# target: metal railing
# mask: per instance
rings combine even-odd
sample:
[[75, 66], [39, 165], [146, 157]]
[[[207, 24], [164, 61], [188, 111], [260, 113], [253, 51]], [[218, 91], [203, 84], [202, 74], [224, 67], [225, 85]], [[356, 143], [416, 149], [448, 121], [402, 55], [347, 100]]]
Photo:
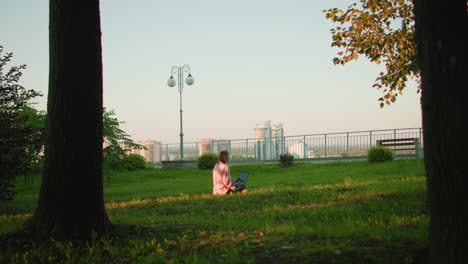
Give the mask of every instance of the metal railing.
[[[229, 150], [231, 162], [254, 161], [263, 161], [278, 160], [280, 155], [287, 152], [292, 154], [297, 159], [341, 159], [365, 157], [369, 148], [376, 146], [378, 140], [389, 139], [416, 138], [419, 143], [415, 147], [421, 149], [409, 150], [398, 150], [398, 147], [392, 148], [397, 156], [415, 156], [423, 147], [422, 132], [422, 128], [404, 128], [400, 129], [394, 129], [361, 131], [315, 134], [293, 136], [289, 136], [278, 138], [256, 138], [228, 140], [207, 140], [200, 142], [184, 143], [184, 160], [195, 160], [202, 154], [206, 152], [218, 153], [223, 150]], [[161, 144], [161, 161], [180, 159], [180, 146], [178, 142], [173, 144]]]

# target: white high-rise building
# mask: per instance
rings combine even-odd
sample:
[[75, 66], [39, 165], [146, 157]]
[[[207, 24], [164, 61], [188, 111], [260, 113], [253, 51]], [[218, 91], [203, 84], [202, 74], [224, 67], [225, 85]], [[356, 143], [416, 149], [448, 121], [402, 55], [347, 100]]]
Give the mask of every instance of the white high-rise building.
[[254, 129], [255, 149], [255, 155], [257, 159], [268, 160], [277, 159], [284, 151], [284, 136], [283, 125], [280, 123], [271, 125], [271, 121], [267, 121], [256, 125]]
[[161, 142], [148, 140], [147, 141], [135, 142], [137, 144], [145, 146], [148, 149], [143, 149], [139, 150], [137, 149], [133, 149], [131, 153], [136, 154], [143, 156], [147, 162], [150, 162], [155, 163], [161, 161], [162, 147]]

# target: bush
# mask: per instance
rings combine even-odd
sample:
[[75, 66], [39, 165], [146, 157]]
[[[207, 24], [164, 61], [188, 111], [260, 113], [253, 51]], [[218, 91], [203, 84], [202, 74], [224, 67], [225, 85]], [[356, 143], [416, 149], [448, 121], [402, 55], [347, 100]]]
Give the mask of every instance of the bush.
[[146, 162], [143, 156], [136, 154], [130, 154], [123, 159], [125, 165], [124, 165], [127, 170], [137, 170], [146, 168]]
[[42, 94], [32, 89], [27, 89], [20, 85], [20, 79], [23, 71], [27, 65], [13, 66], [8, 69], [7, 66], [11, 60], [13, 55], [11, 52], [3, 53], [3, 48], [0, 44], [0, 152], [0, 200], [9, 200], [13, 199], [16, 193], [15, 188], [16, 177], [31, 172], [32, 168], [45, 140], [45, 123], [44, 112], [36, 110], [28, 106], [33, 98]]
[[288, 153], [283, 153], [285, 154], [280, 155], [279, 161], [282, 167], [289, 167], [293, 165], [294, 161], [294, 156], [292, 154]]
[[216, 164], [218, 161], [218, 157], [216, 154], [212, 153], [204, 153], [198, 158], [197, 163], [197, 167], [202, 170], [204, 170], [213, 169]]
[[387, 161], [391, 161], [394, 159], [394, 155], [391, 149], [383, 147], [377, 146], [375, 147], [373, 147], [368, 150], [368, 161], [371, 163], [383, 162]]

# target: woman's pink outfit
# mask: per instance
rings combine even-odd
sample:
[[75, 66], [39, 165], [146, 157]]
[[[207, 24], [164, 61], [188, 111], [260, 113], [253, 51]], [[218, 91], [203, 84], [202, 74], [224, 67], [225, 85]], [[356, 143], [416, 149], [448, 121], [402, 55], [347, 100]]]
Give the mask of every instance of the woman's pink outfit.
[[222, 195], [226, 194], [229, 190], [232, 190], [236, 188], [233, 184], [230, 173], [229, 166], [221, 162], [218, 162], [215, 166], [213, 170], [213, 194], [216, 195]]

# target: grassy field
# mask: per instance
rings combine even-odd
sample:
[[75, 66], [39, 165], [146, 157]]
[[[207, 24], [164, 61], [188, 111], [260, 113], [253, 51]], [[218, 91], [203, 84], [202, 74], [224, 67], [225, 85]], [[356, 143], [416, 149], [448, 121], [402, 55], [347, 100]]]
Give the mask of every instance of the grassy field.
[[[290, 168], [283, 168], [276, 164], [235, 165], [230, 168], [233, 176], [244, 170], [249, 172], [248, 193], [228, 196], [211, 196], [211, 172], [194, 169], [148, 169], [136, 172], [114, 173], [105, 184], [105, 197], [107, 212], [116, 229], [115, 235], [85, 243], [63, 243], [51, 241], [45, 245], [33, 245], [19, 252], [3, 249], [0, 258], [0, 263], [45, 263], [49, 262], [62, 263], [424, 263], [425, 249], [428, 245], [425, 172], [423, 162], [419, 160], [399, 160], [380, 164], [370, 164], [364, 161], [323, 163], [298, 163]], [[26, 189], [22, 180], [18, 178], [18, 194], [14, 201], [0, 203], [0, 233], [8, 232], [19, 226], [31, 215], [37, 200], [39, 182]]]

